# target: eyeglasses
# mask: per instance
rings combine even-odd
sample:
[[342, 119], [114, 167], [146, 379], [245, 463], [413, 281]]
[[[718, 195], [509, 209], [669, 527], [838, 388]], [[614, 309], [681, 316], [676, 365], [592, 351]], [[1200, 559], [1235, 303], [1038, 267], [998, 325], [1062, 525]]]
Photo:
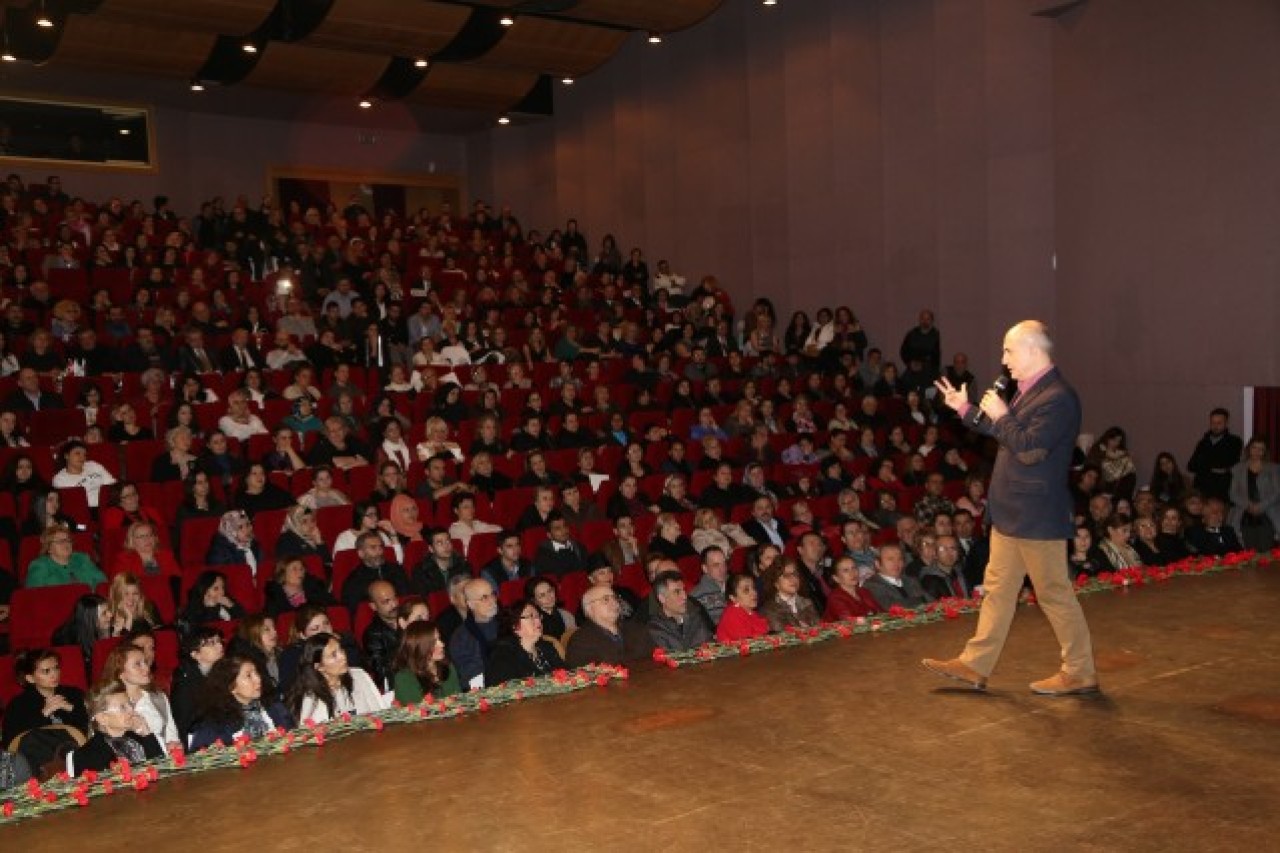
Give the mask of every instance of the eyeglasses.
[[130, 705], [111, 705], [101, 709], [100, 713], [111, 713], [130, 714], [134, 712], [134, 708]]
[[607, 594], [593, 599], [592, 604], [597, 603], [616, 603], [620, 602], [620, 598], [615, 594]]
[[204, 639], [200, 644], [200, 647], [222, 646], [224, 642], [221, 636]]

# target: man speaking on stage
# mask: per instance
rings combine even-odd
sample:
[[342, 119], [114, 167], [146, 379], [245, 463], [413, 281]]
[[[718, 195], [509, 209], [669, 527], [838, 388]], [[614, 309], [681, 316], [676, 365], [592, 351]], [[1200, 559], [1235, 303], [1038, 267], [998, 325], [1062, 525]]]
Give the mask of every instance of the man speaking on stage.
[[1073, 535], [1073, 506], [1067, 474], [1081, 420], [1080, 400], [1052, 362], [1052, 341], [1043, 322], [1028, 320], [1013, 326], [1004, 336], [1002, 362], [1018, 386], [1011, 403], [1007, 406], [995, 389], [988, 390], [976, 408], [968, 402], [967, 386], [955, 387], [944, 377], [935, 384], [948, 406], [956, 410], [968, 427], [995, 438], [1000, 443], [989, 494], [990, 555], [984, 578], [985, 592], [975, 633], [957, 659], [921, 661], [925, 669], [982, 690], [996, 665], [1016, 609], [1024, 578], [1030, 576], [1039, 606], [1051, 624], [1061, 648], [1061, 666], [1057, 674], [1029, 685], [1034, 693], [1053, 696], [1093, 693], [1099, 691], [1088, 626], [1069, 579], [1065, 541]]

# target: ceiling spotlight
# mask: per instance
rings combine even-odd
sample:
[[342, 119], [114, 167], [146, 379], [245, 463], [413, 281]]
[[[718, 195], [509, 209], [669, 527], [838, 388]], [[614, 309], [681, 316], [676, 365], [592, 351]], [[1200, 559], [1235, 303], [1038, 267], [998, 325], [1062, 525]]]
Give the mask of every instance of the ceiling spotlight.
[[569, 86], [574, 84], [576, 82], [572, 76], [564, 76], [561, 81], [563, 85]]
[[505, 14], [498, 20], [500, 24], [505, 27], [510, 27], [514, 25], [515, 19], [513, 15]]
[[662, 35], [655, 31], [650, 31], [648, 34], [648, 42], [651, 44], [660, 44], [662, 41]]
[[417, 68], [424, 68], [428, 67], [429, 63], [428, 59], [424, 57], [419, 57], [414, 60], [414, 66]]
[[202, 92], [205, 88], [203, 83], [198, 79], [193, 79], [190, 83], [190, 90], [194, 92]]
[[358, 106], [363, 109], [368, 109], [373, 106], [373, 102], [369, 98], [365, 98], [358, 101]]
[[778, 4], [778, 0], [762, 0], [764, 6], [775, 6]]
[[120, 135], [126, 135], [124, 136], [130, 135], [131, 132], [129, 128], [120, 128], [118, 131]]
[[511, 120], [508, 115], [501, 115], [497, 120], [498, 124], [506, 126], [510, 124]]
[[256, 54], [260, 48], [253, 42], [244, 42], [241, 49], [246, 53], [252, 54]]
[[37, 26], [43, 28], [50, 28], [54, 27], [54, 22], [46, 13], [42, 12], [36, 21]]
[[6, 49], [0, 55], [0, 61], [9, 62], [16, 62], [17, 58], [10, 50]]

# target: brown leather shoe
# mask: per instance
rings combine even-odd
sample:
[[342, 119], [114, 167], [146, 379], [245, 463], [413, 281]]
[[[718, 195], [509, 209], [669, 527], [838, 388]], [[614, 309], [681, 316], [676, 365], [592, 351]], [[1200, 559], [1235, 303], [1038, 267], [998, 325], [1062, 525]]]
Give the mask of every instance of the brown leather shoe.
[[1031, 683], [1030, 688], [1034, 694], [1049, 696], [1057, 696], [1080, 695], [1097, 693], [1101, 690], [1096, 679], [1092, 681], [1087, 681], [1060, 671], [1051, 677]]
[[977, 691], [985, 690], [987, 679], [958, 659], [944, 660], [924, 659], [920, 662], [924, 668], [933, 673], [967, 684]]

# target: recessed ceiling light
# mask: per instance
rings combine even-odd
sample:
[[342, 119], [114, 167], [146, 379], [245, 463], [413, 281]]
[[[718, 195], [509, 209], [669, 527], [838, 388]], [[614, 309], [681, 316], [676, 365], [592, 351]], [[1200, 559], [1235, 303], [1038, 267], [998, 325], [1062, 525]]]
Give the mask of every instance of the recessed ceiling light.
[[503, 115], [498, 118], [498, 124], [503, 125], [510, 125], [511, 119], [507, 115]]
[[418, 68], [426, 68], [429, 64], [429, 60], [424, 57], [421, 57], [414, 60], [414, 66]]
[[373, 102], [369, 99], [366, 98], [359, 101], [358, 106], [363, 109], [368, 109], [373, 106]]
[[120, 128], [118, 132], [121, 135], [130, 135], [131, 132], [129, 128]]
[[655, 31], [651, 31], [648, 35], [648, 42], [651, 44], [660, 44], [662, 41], [662, 35]]
[[566, 76], [561, 79], [562, 84], [567, 85], [573, 85], [575, 82], [574, 78], [570, 76]]
[[0, 56], [0, 61], [9, 62], [16, 62], [17, 58], [11, 51], [5, 50]]
[[507, 27], [513, 26], [515, 22], [515, 17], [509, 14], [504, 14], [499, 20], [499, 22], [502, 26]]
[[190, 86], [191, 91], [197, 92], [201, 92], [205, 89], [204, 85], [199, 79], [191, 81]]
[[764, 6], [775, 6], [778, 4], [778, 0], [762, 0]]
[[259, 48], [255, 43], [251, 42], [245, 42], [242, 46], [242, 50], [247, 53], [252, 54], [257, 53]]

